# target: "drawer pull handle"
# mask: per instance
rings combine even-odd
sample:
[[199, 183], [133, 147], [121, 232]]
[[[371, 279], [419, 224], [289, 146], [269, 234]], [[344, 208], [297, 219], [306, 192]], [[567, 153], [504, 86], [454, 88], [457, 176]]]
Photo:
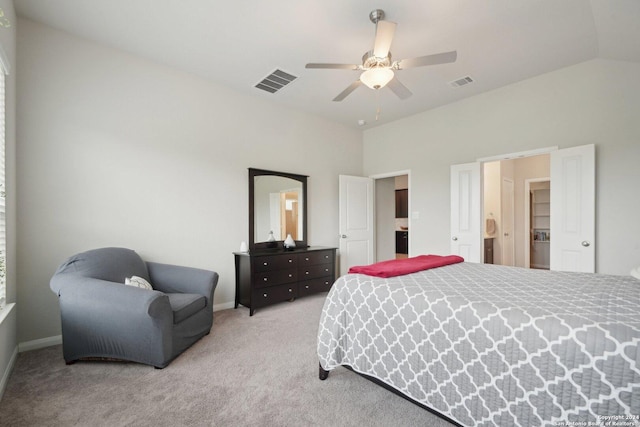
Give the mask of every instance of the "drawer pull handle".
[[268, 281], [268, 278], [264, 277], [266, 278], [263, 278], [263, 281], [266, 281], [264, 282]]
[[309, 258], [307, 257], [304, 259], [307, 261], [309, 261]]
[[310, 272], [306, 271], [305, 274], [308, 275], [309, 273]]
[[329, 270], [330, 269], [326, 268], [325, 271], [328, 272]]
[[287, 276], [291, 278], [292, 276], [292, 274], [290, 274]]
[[308, 289], [309, 289], [309, 285], [305, 285], [305, 288]]
[[269, 294], [265, 293], [262, 295], [266, 298], [269, 296], [267, 295]]
[[288, 290], [291, 294], [292, 290], [290, 287]]
[[292, 263], [292, 259], [289, 259], [288, 262], [291, 263]]
[[268, 262], [263, 262], [263, 265], [266, 266], [268, 265]]
[[327, 281], [325, 281], [325, 285], [328, 285], [330, 283]]

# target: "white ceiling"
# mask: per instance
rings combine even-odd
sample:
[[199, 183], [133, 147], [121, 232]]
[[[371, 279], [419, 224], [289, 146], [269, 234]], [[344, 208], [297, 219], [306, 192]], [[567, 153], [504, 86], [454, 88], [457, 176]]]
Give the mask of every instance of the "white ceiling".
[[[358, 120], [366, 120], [365, 128], [388, 122], [515, 82], [597, 57], [640, 62], [640, 0], [396, 0], [274, 0], [267, 2], [252, 0], [235, 0], [224, 2], [209, 0], [19, 0], [15, 2], [18, 15], [94, 41], [185, 70], [248, 95], [264, 98], [288, 107], [309, 112], [356, 128]], [[387, 19], [398, 23], [391, 51], [394, 59], [403, 59], [454, 50], [459, 53], [455, 63], [397, 71], [397, 76], [414, 94], [402, 102], [387, 88], [375, 91], [362, 86], [341, 102], [331, 102], [334, 97], [359, 77], [357, 71], [304, 69], [307, 62], [360, 63], [362, 55], [372, 48], [375, 28], [367, 16], [375, 8], [384, 9]], [[274, 95], [253, 87], [276, 68], [299, 78]], [[454, 89], [448, 82], [470, 75], [475, 83]], [[378, 106], [380, 110], [379, 121], [374, 120]]]

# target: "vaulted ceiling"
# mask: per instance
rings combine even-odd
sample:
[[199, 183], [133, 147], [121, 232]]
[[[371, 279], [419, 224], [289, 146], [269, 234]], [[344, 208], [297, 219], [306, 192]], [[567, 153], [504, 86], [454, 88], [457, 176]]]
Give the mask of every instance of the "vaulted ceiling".
[[[640, 0], [381, 0], [374, 2], [363, 0], [273, 0], [269, 2], [250, 0], [216, 1], [202, 0], [20, 0], [15, 2], [18, 15], [97, 42], [192, 73], [245, 94], [267, 99], [290, 108], [307, 111], [355, 128], [363, 120], [366, 128], [398, 119], [535, 76], [595, 58], [640, 62]], [[373, 47], [375, 26], [368, 18], [373, 9], [383, 9], [387, 20], [398, 23], [391, 48], [393, 59], [402, 59], [455, 50], [458, 58], [454, 63], [400, 70], [395, 75], [414, 95], [402, 101], [386, 87], [377, 91], [361, 86], [340, 103], [332, 99], [359, 77], [359, 71], [306, 69], [305, 64], [312, 62], [360, 64], [362, 55]], [[273, 95], [254, 86], [277, 68], [298, 78]], [[454, 88], [450, 82], [469, 76], [474, 83]]]

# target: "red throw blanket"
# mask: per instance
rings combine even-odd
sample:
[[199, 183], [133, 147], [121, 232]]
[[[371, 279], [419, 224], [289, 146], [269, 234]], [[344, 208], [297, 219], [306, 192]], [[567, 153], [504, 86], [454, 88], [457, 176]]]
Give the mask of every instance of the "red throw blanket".
[[385, 278], [409, 274], [420, 271], [452, 264], [459, 263], [465, 261], [462, 257], [454, 255], [443, 256], [435, 255], [421, 255], [412, 258], [384, 261], [364, 266], [354, 266], [349, 269], [349, 273], [356, 273]]

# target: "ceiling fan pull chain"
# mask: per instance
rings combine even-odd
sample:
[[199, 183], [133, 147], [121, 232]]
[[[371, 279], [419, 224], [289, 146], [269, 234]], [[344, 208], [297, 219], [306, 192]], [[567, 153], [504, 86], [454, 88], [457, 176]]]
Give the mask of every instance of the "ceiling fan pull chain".
[[377, 104], [376, 112], [375, 121], [378, 121], [379, 119], [380, 114], [381, 110], [380, 107], [380, 103], [379, 90], [376, 90], [376, 106]]

